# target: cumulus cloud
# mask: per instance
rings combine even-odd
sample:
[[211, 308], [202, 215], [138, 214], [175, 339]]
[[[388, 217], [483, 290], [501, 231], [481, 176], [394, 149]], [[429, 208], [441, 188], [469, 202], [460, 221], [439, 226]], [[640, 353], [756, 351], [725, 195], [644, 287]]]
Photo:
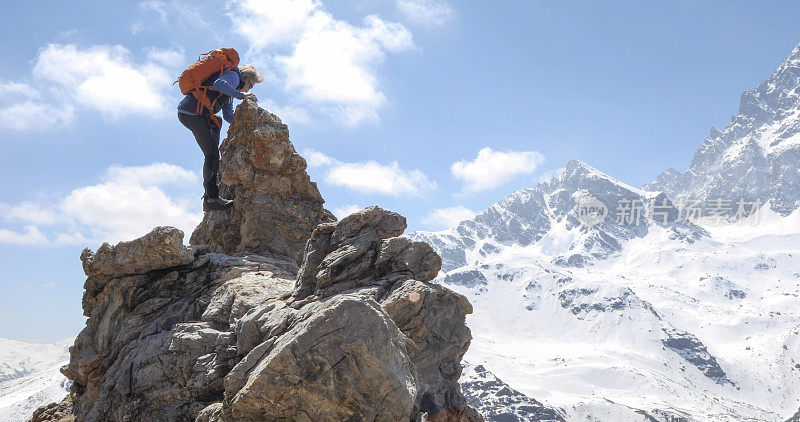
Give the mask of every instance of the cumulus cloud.
[[167, 68], [178, 68], [184, 66], [187, 61], [183, 50], [178, 50], [159, 48], [153, 48], [148, 48], [146, 56], [148, 61], [159, 64]]
[[[0, 243], [39, 244], [74, 244], [85, 245], [104, 241], [115, 242], [137, 238], [149, 232], [153, 227], [161, 225], [172, 225], [189, 234], [202, 217], [198, 200], [191, 200], [199, 195], [195, 192], [176, 197], [168, 194], [165, 189], [169, 186], [199, 190], [199, 177], [192, 172], [177, 166], [163, 163], [155, 163], [145, 166], [112, 166], [107, 169], [99, 183], [74, 189], [59, 200], [49, 201], [54, 205], [45, 205], [28, 202], [15, 205], [1, 205], [7, 220], [35, 224], [26, 226], [24, 232], [0, 229]], [[39, 226], [50, 226], [49, 237], [40, 231]]]
[[[127, 49], [118, 45], [100, 45], [81, 47], [74, 44], [50, 44], [40, 50], [33, 68], [33, 85], [17, 82], [0, 82], [0, 88], [5, 92], [13, 92], [25, 97], [24, 101], [0, 108], [0, 127], [18, 131], [39, 131], [69, 127], [75, 119], [79, 108], [92, 109], [113, 120], [129, 114], [160, 116], [165, 112], [167, 103], [165, 92], [170, 89], [173, 76], [165, 66], [183, 56], [181, 52], [162, 49], [150, 49], [145, 59], [139, 60]], [[41, 93], [46, 88], [50, 98], [45, 102]]]
[[309, 168], [324, 167], [335, 163], [337, 160], [325, 154], [320, 152], [313, 149], [304, 149], [302, 153], [306, 160]]
[[[183, 0], [170, 0], [169, 2], [158, 0], [147, 0], [138, 3], [139, 9], [145, 12], [130, 28], [134, 35], [146, 30], [156, 30], [157, 28], [152, 17], [155, 13], [158, 17], [158, 22], [162, 26], [167, 26], [173, 28], [177, 25], [182, 29], [191, 29], [195, 30], [202, 27], [208, 35], [210, 25], [206, 19], [211, 12], [218, 12], [220, 5], [208, 4], [203, 4], [199, 2]], [[212, 36], [216, 35], [211, 29]]]
[[72, 104], [46, 103], [31, 101], [23, 101], [23, 102], [12, 104], [0, 109], [0, 127], [9, 129], [20, 132], [29, 131], [45, 131], [51, 129], [57, 129], [71, 127], [72, 123], [75, 118], [75, 108]]
[[18, 221], [22, 221], [38, 225], [51, 225], [61, 221], [61, 215], [54, 209], [45, 209], [39, 204], [31, 202], [24, 202], [13, 206], [5, 204], [0, 204], [0, 211], [6, 219]]
[[40, 232], [36, 226], [25, 226], [23, 232], [14, 231], [6, 229], [0, 229], [0, 243], [4, 243], [24, 245], [32, 245], [43, 244], [47, 242], [47, 239], [44, 234]]
[[301, 107], [290, 106], [286, 105], [284, 106], [277, 104], [274, 100], [270, 99], [263, 101], [259, 99], [262, 106], [269, 110], [273, 113], [280, 117], [281, 121], [289, 125], [301, 123], [304, 124], [310, 123], [312, 120], [307, 110]]
[[361, 163], [338, 163], [328, 170], [325, 177], [326, 182], [334, 185], [347, 187], [352, 190], [364, 193], [375, 193], [393, 196], [419, 196], [425, 192], [435, 189], [436, 185], [423, 173], [419, 170], [407, 170], [401, 169], [396, 161], [386, 165], [373, 161], [369, 161]]
[[396, 7], [403, 13], [406, 18], [415, 23], [428, 26], [439, 26], [443, 25], [452, 18], [453, 12], [452, 8], [446, 3], [433, 0], [396, 0]]
[[113, 118], [129, 113], [134, 113], [152, 116], [160, 114], [165, 110], [166, 99], [161, 90], [171, 85], [171, 76], [164, 67], [148, 61], [142, 64], [135, 62], [130, 51], [119, 45], [98, 45], [85, 48], [81, 48], [73, 44], [64, 45], [50, 44], [39, 52], [38, 58], [33, 70], [34, 76], [59, 87], [73, 100], [81, 105], [98, 111]]
[[353, 204], [343, 205], [344, 206], [335, 207], [331, 210], [336, 217], [340, 220], [345, 217], [349, 215], [359, 211], [364, 208]]
[[236, 30], [248, 40], [254, 53], [264, 54], [265, 49], [277, 50], [273, 59], [278, 64], [285, 90], [299, 96], [299, 100], [329, 114], [342, 124], [351, 126], [378, 119], [378, 111], [386, 102], [385, 96], [380, 90], [376, 74], [378, 65], [385, 59], [387, 53], [394, 53], [415, 48], [412, 35], [403, 25], [386, 21], [374, 15], [367, 16], [358, 26], [336, 18], [323, 9], [323, 2], [314, 0], [240, 0], [235, 3], [231, 16]]
[[346, 187], [352, 190], [363, 193], [375, 193], [393, 196], [419, 196], [428, 191], [436, 189], [436, 185], [429, 177], [419, 170], [408, 170], [400, 168], [399, 163], [395, 161], [388, 164], [382, 164], [372, 160], [356, 163], [343, 162], [312, 149], [304, 149], [303, 154], [306, 158], [310, 168], [327, 167], [324, 178], [325, 182], [333, 185]]
[[476, 216], [475, 212], [462, 206], [457, 206], [455, 207], [436, 209], [429, 213], [422, 221], [426, 224], [448, 228], [456, 227], [461, 221], [472, 219]]
[[8, 95], [20, 96], [27, 99], [41, 99], [41, 94], [38, 90], [27, 84], [18, 82], [8, 81], [0, 81], [0, 91]]
[[163, 24], [168, 22], [166, 9], [167, 5], [164, 1], [154, 0], [147, 0], [137, 4], [143, 10], [152, 11], [158, 14], [160, 19]]
[[452, 164], [451, 169], [453, 176], [464, 181], [464, 193], [472, 193], [494, 188], [510, 180], [517, 175], [533, 173], [545, 159], [543, 155], [535, 151], [510, 151], [502, 152], [493, 150], [488, 146], [479, 151], [478, 156], [471, 161], [462, 160]]

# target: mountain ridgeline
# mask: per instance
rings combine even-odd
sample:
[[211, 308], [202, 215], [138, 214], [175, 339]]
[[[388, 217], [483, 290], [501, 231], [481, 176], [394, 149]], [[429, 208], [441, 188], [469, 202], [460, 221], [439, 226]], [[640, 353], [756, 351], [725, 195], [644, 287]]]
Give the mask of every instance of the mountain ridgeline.
[[440, 272], [441, 258], [428, 244], [402, 237], [407, 221], [398, 214], [372, 206], [338, 221], [323, 207], [323, 199], [305, 171], [306, 163], [289, 141], [287, 127], [249, 99], [238, 106], [221, 163], [222, 193], [236, 199], [232, 210], [207, 213], [192, 236], [192, 246], [183, 245], [183, 232], [171, 227], [158, 227], [144, 237], [112, 246], [104, 243], [96, 252], [86, 249], [80, 257], [87, 277], [82, 305], [88, 321], [70, 349], [70, 361], [61, 371], [73, 384], [65, 400], [37, 409], [32, 421], [237, 421], [276, 420], [479, 421], [483, 418], [468, 404], [460, 389], [461, 360], [472, 339], [464, 319], [473, 309], [464, 296], [430, 282]]
[[559, 176], [511, 194], [478, 215], [445, 231], [411, 233], [410, 238], [430, 244], [442, 256], [442, 272], [436, 281], [465, 295], [475, 307], [469, 321], [474, 337], [465, 359], [476, 365], [467, 372], [471, 378], [486, 371], [509, 386], [500, 397], [477, 389], [491, 384], [462, 380], [462, 389], [468, 397], [481, 397], [516, 415], [516, 420], [549, 420], [546, 412], [532, 412], [522, 417], [518, 410], [540, 400], [568, 420], [685, 421], [782, 421], [797, 410], [800, 393], [800, 370], [797, 298], [800, 259], [800, 44], [766, 80], [742, 94], [739, 112], [723, 130], [712, 129], [685, 171], [670, 169], [640, 188], [630, 186], [582, 162], [572, 159]]

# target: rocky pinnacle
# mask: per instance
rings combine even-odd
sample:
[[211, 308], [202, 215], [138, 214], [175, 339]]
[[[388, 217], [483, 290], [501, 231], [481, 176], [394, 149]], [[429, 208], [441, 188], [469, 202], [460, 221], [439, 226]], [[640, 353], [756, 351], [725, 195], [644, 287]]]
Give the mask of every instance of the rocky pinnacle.
[[479, 421], [483, 419], [467, 402], [460, 388], [461, 360], [472, 339], [464, 320], [473, 308], [464, 296], [430, 282], [440, 271], [441, 258], [428, 244], [401, 237], [407, 225], [404, 216], [374, 206], [337, 221], [322, 205], [323, 199], [305, 171], [305, 160], [293, 150], [285, 124], [247, 99], [238, 107], [221, 162], [222, 193], [235, 199], [234, 209], [208, 213], [192, 235], [190, 247], [183, 244], [184, 233], [172, 227], [158, 227], [140, 239], [83, 251], [81, 258], [87, 276], [82, 304], [87, 323], [70, 349], [70, 360], [61, 372], [73, 382], [70, 395], [61, 402], [41, 407], [35, 412], [32, 421], [194, 421], [201, 422], [289, 420], [306, 421], [370, 420], [375, 421]]

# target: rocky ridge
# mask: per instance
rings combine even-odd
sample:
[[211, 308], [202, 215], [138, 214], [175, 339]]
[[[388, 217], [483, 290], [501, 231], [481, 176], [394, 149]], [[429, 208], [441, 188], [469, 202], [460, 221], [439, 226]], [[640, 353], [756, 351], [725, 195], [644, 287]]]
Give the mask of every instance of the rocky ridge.
[[192, 246], [183, 246], [183, 233], [173, 227], [158, 227], [140, 239], [83, 251], [81, 257], [87, 277], [82, 305], [88, 322], [70, 349], [70, 362], [61, 371], [73, 382], [70, 395], [60, 403], [42, 407], [34, 414], [33, 421], [99, 421], [160, 420], [231, 421], [270, 420], [398, 420], [477, 421], [483, 418], [467, 404], [458, 384], [462, 358], [472, 339], [464, 319], [473, 309], [465, 297], [429, 281], [438, 274], [442, 261], [428, 244], [400, 237], [407, 226], [403, 216], [374, 206], [335, 223], [305, 171], [305, 162], [292, 148], [285, 125], [247, 99], [237, 109], [222, 159], [222, 191], [235, 198], [234, 209], [208, 213], [191, 238]]
[[[800, 172], [797, 165], [800, 148], [800, 45], [764, 82], [742, 94], [739, 112], [723, 130], [711, 129], [685, 173], [670, 169], [642, 188], [634, 188], [579, 161], [570, 161], [562, 173], [549, 181], [515, 192], [452, 230], [411, 234], [412, 239], [429, 242], [443, 258], [443, 273], [437, 281], [467, 296], [476, 309], [469, 322], [475, 336], [466, 358], [495, 373], [524, 396], [509, 394], [503, 399], [509, 404], [523, 404], [534, 396], [548, 406], [564, 410], [567, 419], [664, 421], [713, 420], [783, 420], [797, 409], [798, 383], [796, 289], [798, 258], [797, 210], [800, 205]], [[706, 218], [716, 203], [723, 216], [736, 215], [738, 198], [762, 206], [763, 231], [748, 226], [752, 220], [715, 228], [713, 219], [683, 224], [673, 218], [697, 200]], [[646, 209], [639, 224], [620, 224], [616, 219], [631, 201], [667, 203], [667, 225]], [[580, 201], [588, 197], [607, 206], [607, 217], [588, 228], [580, 223]], [[583, 351], [601, 349], [595, 358]]]
[[736, 210], [736, 201], [741, 200], [763, 204], [769, 202], [771, 209], [786, 216], [800, 207], [800, 170], [796, 164], [800, 158], [800, 93], [797, 89], [800, 84], [800, 45], [798, 45], [773, 73], [754, 88], [742, 93], [738, 113], [723, 130], [712, 128], [709, 135], [699, 146], [688, 169], [683, 172], [670, 168], [663, 172], [652, 182], [645, 185], [645, 189], [663, 191], [673, 200], [685, 199], [702, 201], [720, 198], [732, 201], [731, 207]]

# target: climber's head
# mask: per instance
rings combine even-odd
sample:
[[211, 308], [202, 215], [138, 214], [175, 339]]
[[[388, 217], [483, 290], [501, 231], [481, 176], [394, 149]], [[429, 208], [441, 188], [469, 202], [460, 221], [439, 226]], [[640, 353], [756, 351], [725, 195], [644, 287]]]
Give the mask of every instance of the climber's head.
[[260, 72], [256, 68], [251, 65], [242, 65], [244, 66], [239, 66], [239, 70], [242, 76], [242, 79], [244, 83], [240, 85], [239, 91], [244, 92], [248, 92], [254, 85], [258, 83], [263, 82], [264, 78]]

